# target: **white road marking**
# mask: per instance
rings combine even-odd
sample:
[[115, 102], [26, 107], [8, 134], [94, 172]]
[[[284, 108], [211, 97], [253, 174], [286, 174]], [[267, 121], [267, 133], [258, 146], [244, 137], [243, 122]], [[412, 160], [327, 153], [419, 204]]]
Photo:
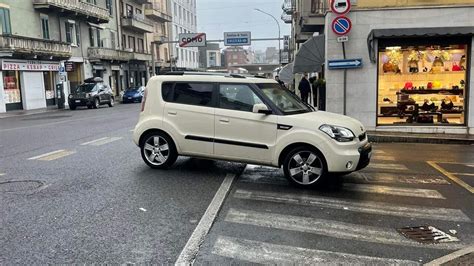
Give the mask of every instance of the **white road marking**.
[[434, 260], [430, 262], [425, 264], [425, 266], [436, 266], [445, 264], [449, 264], [449, 262], [455, 259], [468, 254], [473, 253], [474, 253], [474, 245], [472, 245], [464, 249], [456, 251], [452, 253]]
[[370, 163], [368, 166], [368, 168], [377, 169], [382, 169], [399, 170], [408, 170], [408, 169], [405, 165], [399, 164], [394, 164], [376, 163]]
[[104, 137], [102, 138], [90, 141], [80, 144], [80, 145], [85, 146], [83, 145], [88, 145], [93, 143], [107, 139], [108, 139], [108, 137]]
[[75, 153], [75, 151], [59, 150], [55, 151], [54, 151], [40, 155], [33, 157], [27, 159], [29, 160], [36, 160], [49, 161], [59, 159]]
[[4, 173], [0, 173], [0, 177], [1, 176], [7, 175]]
[[[396, 232], [395, 229], [382, 228], [371, 226], [341, 222], [332, 220], [328, 220], [305, 217], [288, 215], [273, 213], [264, 213], [247, 210], [238, 210], [230, 208], [224, 220], [227, 222], [285, 230], [322, 235], [340, 239], [344, 239], [377, 243], [408, 246], [423, 247], [427, 247], [424, 245], [405, 238]], [[457, 249], [465, 247], [459, 243], [441, 243], [443, 244], [432, 245], [428, 247], [435, 249]]]
[[372, 152], [374, 155], [379, 154], [386, 154], [386, 152], [382, 150], [374, 149], [373, 148]]
[[428, 198], [441, 199], [445, 199], [445, 197], [435, 190], [424, 189], [408, 188], [388, 186], [377, 185], [361, 184], [347, 184], [347, 183], [343, 185], [344, 190], [367, 193], [375, 193], [379, 194], [400, 196], [413, 197]]
[[472, 176], [474, 176], [474, 173], [452, 173], [450, 174], [457, 175]]
[[319, 197], [307, 195], [278, 193], [269, 192], [244, 190], [238, 189], [232, 197], [241, 199], [261, 201], [308, 206], [315, 206], [319, 207], [351, 211], [356, 212], [403, 217], [425, 219], [464, 222], [469, 222], [472, 220], [459, 209], [439, 208], [429, 208], [421, 206], [409, 205], [397, 205], [381, 202], [348, 200], [325, 197]]
[[240, 239], [232, 237], [222, 236], [218, 236], [211, 252], [219, 256], [260, 264], [281, 265], [312, 265], [316, 264], [343, 265], [376, 265], [380, 264], [389, 265], [418, 265], [418, 263], [413, 261], [385, 258], [373, 257], [328, 251], [309, 249], [305, 248], [274, 244], [257, 241]]
[[105, 139], [101, 141], [100, 141], [95, 142], [89, 145], [93, 146], [99, 146], [107, 144], [118, 140], [122, 139], [122, 137], [110, 137], [112, 138]]
[[427, 184], [446, 185], [451, 184], [445, 179], [440, 176], [432, 175], [411, 175], [403, 174], [381, 173], [373, 173], [359, 172], [355, 172], [348, 175], [344, 176], [344, 181], [352, 183], [393, 183], [416, 184]]
[[144, 212], [148, 211], [144, 208], [140, 208], [138, 209]]
[[196, 255], [198, 253], [199, 249], [210, 229], [225, 199], [236, 176], [235, 174], [227, 174], [221, 185], [215, 195], [201, 219], [180, 254], [175, 264], [178, 265], [192, 265]]
[[384, 161], [394, 161], [397, 159], [394, 156], [382, 155], [375, 154], [372, 158], [373, 160]]

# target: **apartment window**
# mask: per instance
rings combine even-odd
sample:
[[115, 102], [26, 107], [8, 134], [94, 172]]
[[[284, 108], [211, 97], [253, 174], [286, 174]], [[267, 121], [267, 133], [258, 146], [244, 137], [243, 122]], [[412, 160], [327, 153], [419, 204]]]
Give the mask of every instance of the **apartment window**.
[[183, 61], [184, 60], [184, 56], [183, 51], [184, 50], [180, 49], [180, 60]]
[[179, 14], [178, 18], [181, 22], [182, 16], [182, 9], [180, 5], [179, 10]]
[[122, 37], [122, 49], [125, 49], [127, 46], [126, 39], [127, 39], [125, 34], [123, 34]]
[[136, 7], [135, 12], [136, 14], [141, 15], [142, 14], [142, 10], [137, 8]]
[[12, 33], [10, 19], [10, 14], [9, 9], [5, 8], [0, 8], [0, 22], [3, 34], [10, 34]]
[[69, 20], [65, 22], [66, 41], [67, 42], [75, 45], [79, 45], [80, 43], [80, 39], [79, 30], [80, 29], [76, 28], [76, 23], [73, 21], [69, 21]]
[[188, 61], [188, 51], [185, 51], [185, 61]]
[[178, 31], [178, 27], [176, 24], [174, 27], [174, 34], [176, 37], [177, 38], [179, 37], [177, 36], [179, 32]]
[[129, 44], [128, 48], [130, 48], [134, 51], [136, 51], [135, 41], [135, 37], [131, 36], [129, 36], [128, 39], [128, 44], [129, 42], [128, 46]]
[[108, 10], [110, 15], [112, 16], [113, 14], [113, 7], [112, 0], [106, 0], [106, 7]]
[[42, 32], [43, 39], [47, 39], [48, 41], [50, 39], [49, 26], [49, 19], [47, 15], [40, 15], [41, 20], [41, 24]]
[[92, 4], [97, 5], [97, 0], [86, 0], [86, 2]]
[[103, 44], [101, 40], [101, 30], [97, 28], [95, 29], [96, 31], [97, 43], [97, 47], [103, 47]]
[[143, 53], [144, 53], [144, 40], [139, 38], [137, 38], [138, 48], [138, 52]]
[[111, 45], [110, 49], [111, 48], [116, 49], [116, 32], [114, 31], [110, 31]]
[[95, 47], [95, 38], [94, 29], [95, 28], [91, 27], [89, 29], [89, 35], [90, 45], [91, 47]]
[[178, 4], [174, 3], [174, 16], [177, 16], [178, 14], [177, 9], [177, 5]]
[[169, 49], [165, 47], [164, 50], [164, 55], [166, 63], [168, 60], [169, 62], [168, 50]]
[[126, 17], [132, 17], [133, 15], [133, 6], [129, 5], [130, 4], [126, 4]]
[[183, 19], [185, 24], [187, 19], [186, 13], [187, 11], [186, 12], [183, 8]]

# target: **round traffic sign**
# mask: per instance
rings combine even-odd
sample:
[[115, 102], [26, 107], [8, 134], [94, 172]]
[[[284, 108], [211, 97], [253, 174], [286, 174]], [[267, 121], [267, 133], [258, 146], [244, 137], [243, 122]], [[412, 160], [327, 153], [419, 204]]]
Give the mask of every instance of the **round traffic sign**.
[[331, 8], [332, 12], [337, 13], [335, 14], [341, 15], [345, 14], [349, 12], [351, 8], [351, 4], [350, 0], [331, 0]]
[[344, 16], [339, 16], [334, 19], [332, 23], [332, 29], [335, 34], [340, 35], [345, 35], [349, 33], [351, 29], [352, 25], [351, 20], [348, 18]]

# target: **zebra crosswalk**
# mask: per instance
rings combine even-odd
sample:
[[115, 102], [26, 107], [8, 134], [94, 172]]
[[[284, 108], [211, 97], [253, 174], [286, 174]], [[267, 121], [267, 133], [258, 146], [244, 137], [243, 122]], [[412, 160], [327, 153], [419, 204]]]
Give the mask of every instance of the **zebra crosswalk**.
[[[402, 163], [394, 163], [389, 154], [379, 152], [374, 154], [380, 158], [380, 164], [365, 172], [356, 173], [343, 178], [339, 193], [297, 190], [290, 187], [283, 177], [281, 170], [268, 167], [248, 166], [237, 182], [235, 189], [231, 191], [224, 208], [196, 260], [197, 264], [217, 261], [268, 264], [336, 264], [417, 265], [421, 264], [459, 249], [472, 245], [474, 241], [471, 217], [461, 209], [451, 206], [442, 192], [452, 183], [434, 172], [422, 172], [418, 177], [410, 167]], [[396, 230], [401, 227], [423, 225], [438, 226], [449, 234], [449, 228], [464, 229], [464, 234], [457, 235], [452, 234], [449, 242], [427, 245], [405, 237]], [[405, 253], [396, 253], [401, 248]], [[394, 169], [400, 172], [394, 174]]]

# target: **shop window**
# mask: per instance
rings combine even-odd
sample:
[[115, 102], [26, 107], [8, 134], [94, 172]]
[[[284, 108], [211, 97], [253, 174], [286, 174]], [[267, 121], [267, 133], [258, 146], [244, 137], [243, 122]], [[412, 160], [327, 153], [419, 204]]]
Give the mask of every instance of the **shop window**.
[[422, 45], [418, 44], [414, 45], [397, 45], [392, 42], [386, 45], [382, 42], [379, 46], [378, 57], [378, 100], [377, 121], [378, 125], [465, 125], [466, 104], [465, 97], [468, 86], [466, 82], [468, 44], [456, 43], [452, 44]]
[[4, 34], [12, 34], [10, 18], [10, 12], [8, 8], [0, 8], [0, 22], [3, 35]]
[[41, 15], [41, 21], [42, 33], [43, 39], [49, 40], [50, 39], [49, 26], [49, 19], [47, 15]]
[[4, 70], [3, 73], [4, 96], [6, 104], [10, 104], [21, 103], [21, 90], [20, 85], [19, 72], [17, 71], [12, 71]]

